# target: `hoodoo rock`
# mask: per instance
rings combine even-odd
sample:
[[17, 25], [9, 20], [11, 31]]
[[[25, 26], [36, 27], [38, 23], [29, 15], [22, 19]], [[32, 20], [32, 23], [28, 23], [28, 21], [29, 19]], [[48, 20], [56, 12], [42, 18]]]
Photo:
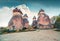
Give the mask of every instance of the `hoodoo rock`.
[[51, 28], [51, 24], [49, 16], [46, 14], [45, 15], [45, 11], [42, 9], [41, 9], [38, 14], [38, 20], [37, 18], [38, 22], [38, 26], [41, 28]]
[[13, 11], [13, 15], [11, 19], [8, 24], [9, 29], [12, 29], [21, 30], [23, 26], [22, 25], [23, 22], [22, 19], [23, 21], [22, 16], [22, 11], [21, 13], [20, 9], [15, 8]]

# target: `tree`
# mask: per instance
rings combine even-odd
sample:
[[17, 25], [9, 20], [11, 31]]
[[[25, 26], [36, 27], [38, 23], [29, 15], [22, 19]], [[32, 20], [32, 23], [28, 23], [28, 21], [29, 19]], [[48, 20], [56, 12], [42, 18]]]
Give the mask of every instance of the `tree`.
[[57, 19], [55, 23], [55, 27], [58, 28], [56, 29], [60, 31], [60, 16], [57, 16]]

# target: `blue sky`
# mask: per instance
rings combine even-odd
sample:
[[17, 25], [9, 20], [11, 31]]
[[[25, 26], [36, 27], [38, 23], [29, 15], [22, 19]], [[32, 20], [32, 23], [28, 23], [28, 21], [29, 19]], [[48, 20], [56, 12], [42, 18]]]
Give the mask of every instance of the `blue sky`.
[[[59, 0], [0, 0], [0, 8], [2, 8], [2, 7], [7, 6], [7, 7], [13, 7], [14, 6], [14, 7], [23, 4], [27, 5], [29, 7], [30, 10], [34, 12], [39, 12], [39, 11], [41, 8], [44, 9], [46, 12], [53, 11], [54, 13], [55, 11], [59, 11], [60, 8], [60, 1]], [[48, 8], [48, 11], [47, 11]], [[57, 12], [60, 13], [60, 12]], [[51, 9], [53, 9], [51, 10]], [[54, 11], [54, 10], [56, 10]]]
[[[56, 16], [60, 14], [60, 1], [59, 0], [0, 0], [0, 26], [7, 26], [10, 19], [12, 15], [12, 9], [14, 9], [15, 7], [17, 7], [17, 6], [20, 7], [20, 5], [22, 5], [23, 4], [26, 5], [26, 7], [28, 7], [29, 10], [28, 11], [31, 11], [32, 14], [30, 14], [30, 16], [32, 16], [32, 17], [29, 17], [30, 25], [32, 20], [32, 17], [35, 15], [37, 16], [38, 13], [41, 8], [44, 9], [46, 14], [50, 17], [52, 17], [52, 16]], [[33, 14], [35, 14], [33, 15]], [[29, 15], [29, 14], [28, 15]]]
[[60, 1], [58, 0], [0, 0], [0, 7], [8, 6], [9, 7], [15, 6], [23, 4], [26, 4], [30, 9], [30, 10], [34, 11], [38, 11], [42, 8], [51, 8], [49, 7], [53, 8], [56, 7], [54, 8], [59, 8], [60, 6]]
[[15, 6], [23, 4], [25, 4], [33, 11], [37, 11], [42, 8], [49, 8], [50, 7], [55, 8], [53, 7], [59, 8], [60, 6], [60, 1], [58, 0], [0, 0], [0, 7], [8, 6], [9, 7]]

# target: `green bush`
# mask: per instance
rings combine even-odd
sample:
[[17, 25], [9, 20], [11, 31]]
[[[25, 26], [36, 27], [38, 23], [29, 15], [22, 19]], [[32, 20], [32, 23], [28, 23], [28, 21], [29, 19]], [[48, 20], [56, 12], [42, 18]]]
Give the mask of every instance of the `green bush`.
[[60, 16], [58, 16], [56, 21], [54, 25], [56, 26], [54, 27], [58, 29], [56, 30], [60, 30]]
[[15, 30], [10, 30], [6, 28], [1, 27], [0, 30], [0, 34], [10, 33], [15, 32], [17, 31]]
[[0, 29], [0, 34], [3, 34], [5, 29], [2, 27]]

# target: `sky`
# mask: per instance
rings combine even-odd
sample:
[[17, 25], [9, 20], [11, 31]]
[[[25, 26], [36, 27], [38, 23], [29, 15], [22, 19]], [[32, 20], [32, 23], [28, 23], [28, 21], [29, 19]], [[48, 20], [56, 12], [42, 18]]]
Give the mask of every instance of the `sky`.
[[[17, 7], [21, 9], [23, 12], [23, 13], [28, 13], [30, 25], [32, 22], [32, 17], [35, 15], [37, 18], [37, 15], [40, 9], [44, 9], [46, 14], [51, 18], [52, 16], [56, 16], [60, 14], [60, 1], [58, 0], [0, 0], [0, 26], [7, 26], [10, 19], [11, 19], [12, 15], [12, 10]], [[26, 12], [24, 11], [26, 10], [22, 9], [22, 7], [26, 8], [28, 10]]]

